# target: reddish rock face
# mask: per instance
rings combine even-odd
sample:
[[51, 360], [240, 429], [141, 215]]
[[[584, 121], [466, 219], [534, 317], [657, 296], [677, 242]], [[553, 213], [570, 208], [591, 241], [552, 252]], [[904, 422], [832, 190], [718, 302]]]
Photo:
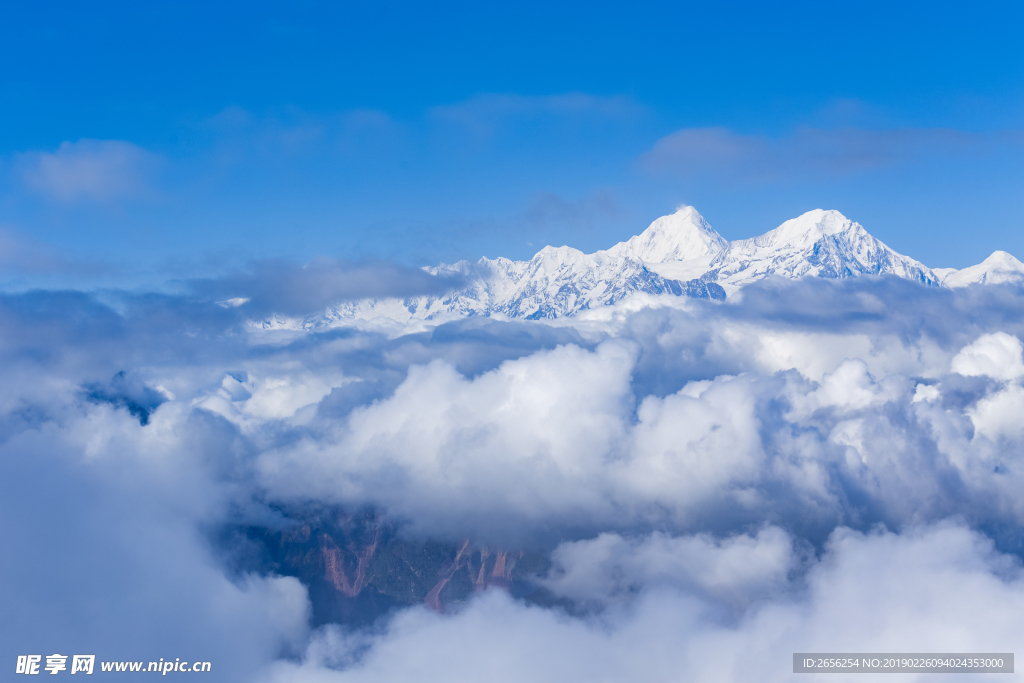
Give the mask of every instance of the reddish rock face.
[[259, 546], [265, 555], [265, 568], [279, 574], [296, 576], [307, 585], [313, 605], [315, 622], [366, 623], [396, 607], [421, 604], [441, 613], [448, 604], [466, 599], [473, 593], [491, 587], [518, 591], [520, 595], [530, 593], [531, 577], [546, 567], [546, 560], [542, 554], [475, 546], [468, 539], [458, 543], [408, 540], [400, 535], [396, 526], [384, 523], [373, 513], [358, 515], [334, 513], [283, 531], [249, 528], [246, 535]]
[[354, 553], [356, 557], [356, 568], [354, 578], [350, 581], [346, 573], [340, 548], [335, 543], [333, 539], [326, 533], [322, 534], [321, 548], [324, 556], [325, 576], [341, 593], [350, 597], [356, 597], [367, 584], [366, 569], [375, 552], [380, 535], [379, 530], [373, 542]]

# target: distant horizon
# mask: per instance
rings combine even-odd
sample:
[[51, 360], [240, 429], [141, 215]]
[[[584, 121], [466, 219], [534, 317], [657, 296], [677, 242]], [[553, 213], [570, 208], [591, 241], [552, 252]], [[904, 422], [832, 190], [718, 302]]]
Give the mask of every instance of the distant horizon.
[[[80, 262], [65, 258], [52, 250], [42, 249], [35, 245], [9, 239], [7, 246], [32, 260], [44, 262], [44, 267], [18, 274], [3, 281], [4, 271], [0, 268], [0, 288], [9, 292], [62, 289], [89, 291], [103, 290], [176, 291], [184, 279], [221, 276], [233, 272], [248, 270], [264, 259], [254, 258], [240, 260], [221, 257], [207, 260], [205, 266], [198, 268], [186, 267], [185, 272], [175, 272], [175, 266], [166, 272], [149, 272], [141, 277], [134, 277], [131, 270], [117, 264]], [[628, 235], [611, 238], [616, 241], [589, 251], [569, 243], [555, 244], [527, 245], [532, 250], [516, 259], [501, 253], [487, 254], [413, 265], [418, 269], [467, 261], [472, 263], [484, 259], [508, 258], [513, 261], [530, 261], [545, 249], [567, 247], [586, 254], [602, 252], [641, 234], [659, 219], [674, 215], [687, 208], [694, 209], [718, 235], [730, 243], [756, 238], [779, 227], [787, 222], [817, 211], [833, 212], [861, 226], [874, 237], [879, 237], [859, 221], [848, 216], [840, 210], [818, 207], [806, 210], [759, 232], [754, 232], [744, 237], [728, 238], [696, 206], [683, 203], [668, 213], [659, 214], [638, 229], [634, 225]], [[910, 258], [935, 271], [961, 270], [980, 265], [997, 254], [1005, 253], [1018, 260], [1010, 250], [998, 246], [978, 261], [958, 268], [933, 265], [909, 252], [901, 251], [880, 240], [899, 254]], [[392, 262], [398, 268], [409, 267], [398, 260], [369, 257], [348, 260], [359, 270], [364, 266], [358, 264]], [[290, 261], [295, 267], [311, 263], [330, 255], [316, 255], [309, 259]], [[0, 239], [5, 237], [0, 226]]]

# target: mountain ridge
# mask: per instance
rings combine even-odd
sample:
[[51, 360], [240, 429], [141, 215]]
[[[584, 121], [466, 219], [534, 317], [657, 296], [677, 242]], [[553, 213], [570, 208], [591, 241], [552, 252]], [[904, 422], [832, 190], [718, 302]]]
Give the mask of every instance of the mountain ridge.
[[768, 277], [840, 279], [850, 277], [890, 275], [919, 282], [927, 286], [962, 287], [973, 284], [1024, 283], [1024, 265], [1008, 253], [998, 251], [978, 265], [963, 269], [933, 269], [892, 249], [836, 210], [815, 209], [789, 220], [759, 236], [727, 242], [691, 205], [653, 221], [643, 232], [604, 250], [588, 254], [568, 246], [545, 246], [528, 261], [513, 261], [503, 257], [424, 268], [430, 274], [459, 276], [466, 281], [465, 287], [441, 296], [424, 296], [401, 299], [366, 299], [333, 305], [323, 313], [299, 320], [275, 317], [259, 322], [259, 327], [312, 329], [380, 318], [396, 322], [437, 321], [480, 315], [523, 319], [558, 318], [616, 303], [632, 295], [681, 296], [722, 301], [748, 285]]

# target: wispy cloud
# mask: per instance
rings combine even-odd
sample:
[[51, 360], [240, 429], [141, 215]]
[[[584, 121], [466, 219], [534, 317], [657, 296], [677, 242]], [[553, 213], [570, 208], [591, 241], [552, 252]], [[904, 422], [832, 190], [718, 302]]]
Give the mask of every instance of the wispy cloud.
[[355, 109], [326, 114], [319, 114], [294, 108], [258, 113], [239, 107], [229, 107], [203, 122], [202, 129], [215, 135], [222, 144], [234, 141], [244, 142], [247, 149], [265, 153], [296, 155], [320, 152], [365, 152], [393, 146], [414, 147], [423, 143], [423, 135], [440, 128], [450, 132], [453, 127], [474, 137], [485, 138], [516, 122], [541, 118], [552, 120], [574, 119], [621, 120], [635, 118], [646, 110], [641, 104], [626, 96], [598, 96], [576, 92], [545, 96], [483, 93], [459, 102], [431, 107], [419, 115], [402, 121], [378, 109]]
[[70, 258], [59, 250], [49, 245], [41, 243], [19, 230], [0, 224], [0, 266], [6, 274], [31, 275], [52, 275], [93, 276], [111, 272], [114, 268], [110, 265]]
[[16, 167], [25, 183], [33, 189], [60, 202], [88, 201], [109, 202], [127, 198], [135, 198], [153, 194], [152, 177], [161, 161], [160, 157], [127, 141], [83, 139], [76, 142], [64, 142], [53, 152], [27, 152], [17, 158]]
[[475, 136], [488, 137], [509, 120], [542, 116], [603, 118], [608, 119], [628, 119], [637, 117], [645, 111], [643, 106], [628, 96], [598, 96], [577, 92], [544, 96], [529, 96], [514, 94], [480, 94], [458, 103], [433, 107], [429, 111], [430, 118], [437, 122], [457, 125]]
[[404, 266], [388, 261], [370, 261], [352, 262], [323, 258], [302, 264], [276, 259], [256, 261], [246, 270], [217, 278], [192, 280], [188, 285], [193, 292], [233, 307], [245, 306], [246, 314], [280, 313], [287, 315], [307, 314], [340, 302], [377, 297], [405, 297], [444, 293], [462, 284], [461, 279], [433, 275], [421, 269]]
[[614, 193], [607, 189], [599, 189], [588, 195], [575, 199], [567, 199], [555, 193], [544, 192], [533, 195], [525, 213], [525, 222], [533, 228], [567, 228], [580, 232], [587, 232], [596, 225], [621, 217], [623, 210], [617, 202]]
[[640, 159], [642, 166], [653, 172], [676, 174], [691, 177], [711, 174], [718, 176], [757, 182], [766, 182], [841, 176], [865, 170], [934, 158], [959, 156], [991, 150], [1000, 139], [1013, 140], [1012, 136], [974, 133], [944, 128], [906, 128], [886, 130], [872, 130], [852, 127], [833, 129], [799, 128], [784, 136], [743, 135], [722, 127], [682, 129], [662, 138]]
[[326, 151], [345, 154], [368, 147], [376, 149], [402, 135], [402, 127], [383, 111], [370, 109], [358, 109], [330, 114], [317, 114], [294, 108], [278, 111], [258, 113], [239, 107], [229, 107], [201, 123], [201, 129], [216, 136], [223, 154], [225, 148], [232, 150], [233, 156], [245, 153], [279, 154], [294, 156]]

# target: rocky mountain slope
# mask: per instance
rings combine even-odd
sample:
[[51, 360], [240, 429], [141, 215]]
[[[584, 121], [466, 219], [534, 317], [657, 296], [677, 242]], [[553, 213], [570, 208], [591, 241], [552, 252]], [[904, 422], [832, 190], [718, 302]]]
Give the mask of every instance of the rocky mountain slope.
[[544, 590], [534, 584], [535, 575], [547, 568], [548, 562], [541, 553], [476, 546], [467, 541], [447, 542], [405, 539], [396, 525], [384, 522], [373, 510], [354, 514], [332, 509], [279, 530], [253, 526], [236, 530], [232, 546], [247, 548], [239, 557], [239, 570], [294, 576], [306, 586], [310, 594], [315, 626], [326, 623], [367, 624], [396, 608], [420, 604], [440, 613], [449, 605], [467, 600], [472, 594], [494, 586], [535, 601], [548, 599]]

